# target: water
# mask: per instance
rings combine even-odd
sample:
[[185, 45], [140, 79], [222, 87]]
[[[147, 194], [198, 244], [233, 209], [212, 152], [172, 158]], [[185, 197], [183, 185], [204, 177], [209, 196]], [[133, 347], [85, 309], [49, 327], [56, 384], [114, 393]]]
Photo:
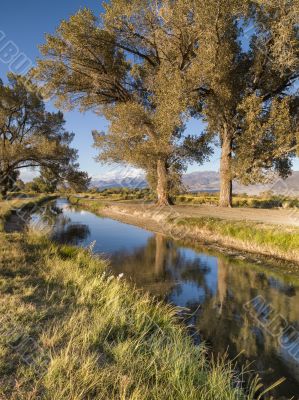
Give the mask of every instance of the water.
[[274, 399], [299, 398], [299, 310], [299, 278], [294, 278], [258, 264], [250, 264], [244, 261], [233, 259], [205, 248], [195, 248], [185, 247], [178, 243], [161, 235], [103, 217], [97, 216], [89, 212], [71, 207], [66, 200], [60, 199], [48, 204], [32, 214], [12, 216], [5, 227], [7, 231], [22, 230], [25, 226], [37, 224], [53, 225], [52, 234], [53, 239], [61, 243], [68, 243], [85, 247], [96, 241], [93, 252], [102, 253], [111, 261], [111, 272], [115, 274], [124, 273], [125, 277], [156, 296], [176, 305], [188, 308], [187, 321], [196, 339], [204, 340], [214, 354], [228, 352], [229, 357], [233, 358], [242, 353], [239, 357], [239, 363], [251, 362], [250, 370], [259, 371], [264, 383], [269, 385], [281, 377], [287, 377], [286, 381], [272, 392]]

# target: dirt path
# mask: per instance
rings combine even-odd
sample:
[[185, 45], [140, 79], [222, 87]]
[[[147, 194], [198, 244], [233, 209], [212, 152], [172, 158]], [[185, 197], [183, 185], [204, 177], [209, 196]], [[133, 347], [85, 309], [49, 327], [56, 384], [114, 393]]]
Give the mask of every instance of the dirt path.
[[157, 215], [165, 216], [168, 215], [192, 217], [215, 217], [223, 219], [232, 220], [260, 222], [271, 225], [279, 225], [299, 227], [299, 209], [264, 209], [242, 208], [234, 208], [230, 209], [206, 205], [194, 206], [185, 205], [166, 207], [163, 208], [151, 205], [124, 203], [119, 202], [119, 203], [112, 202], [108, 204], [114, 208], [122, 208], [132, 212], [132, 215], [136, 211], [142, 212], [143, 211], [149, 211], [153, 212]]

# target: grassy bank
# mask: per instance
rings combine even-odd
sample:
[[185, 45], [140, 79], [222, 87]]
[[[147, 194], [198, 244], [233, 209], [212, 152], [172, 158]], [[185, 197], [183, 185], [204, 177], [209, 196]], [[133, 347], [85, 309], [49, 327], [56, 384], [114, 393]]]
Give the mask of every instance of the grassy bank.
[[201, 238], [207, 240], [218, 241], [224, 245], [251, 252], [259, 253], [292, 261], [299, 263], [299, 228], [284, 228], [280, 226], [269, 226], [261, 223], [257, 223], [242, 221], [228, 221], [218, 218], [209, 217], [195, 218], [186, 217], [181, 219], [175, 220], [169, 219], [170, 224], [175, 225], [177, 234], [180, 232], [189, 236]]
[[266, 224], [249, 221], [231, 221], [227, 219], [223, 219], [210, 217], [192, 217], [184, 215], [184, 211], [180, 208], [180, 214], [174, 213], [174, 218], [168, 211], [163, 215], [163, 210], [159, 210], [142, 207], [134, 206], [134, 215], [132, 215], [132, 210], [123, 205], [118, 208], [117, 204], [105, 208], [105, 203], [101, 201], [71, 197], [70, 199], [71, 203], [79, 205], [96, 213], [101, 213], [133, 224], [140, 225], [142, 221], [146, 221], [141, 226], [145, 226], [152, 220], [159, 220], [158, 227], [164, 233], [179, 239], [190, 239], [200, 241], [206, 243], [215, 243], [222, 246], [248, 252], [290, 261], [299, 263], [299, 228], [293, 227]]
[[72, 196], [72, 195], [67, 198], [72, 205], [81, 207], [86, 208], [90, 211], [96, 213], [100, 213], [98, 212], [103, 211], [106, 205], [105, 201], [100, 200], [96, 199], [91, 199], [84, 197], [80, 197]]
[[[270, 191], [257, 195], [235, 194], [234, 193], [232, 201], [234, 207], [242, 207], [267, 209], [280, 208], [290, 209], [299, 208], [299, 200], [297, 196], [276, 195]], [[91, 197], [98, 200], [121, 202], [135, 202], [137, 203], [141, 201], [146, 202], [155, 201], [155, 194], [149, 189], [110, 188], [109, 188], [99, 191], [94, 190], [92, 193], [81, 194], [86, 198]], [[218, 206], [219, 202], [219, 192], [199, 192], [197, 193], [186, 193], [173, 196], [174, 203], [178, 205], [201, 205], [205, 204]]]
[[231, 365], [222, 361], [208, 362], [203, 345], [195, 347], [183, 327], [178, 322], [173, 308], [153, 301], [147, 296], [135, 290], [121, 279], [107, 275], [107, 264], [100, 259], [92, 257], [87, 250], [55, 245], [40, 235], [0, 234], [0, 304], [1, 320], [0, 351], [0, 398], [11, 399], [112, 399], [153, 400], [157, 399], [206, 400], [252, 399], [254, 390], [246, 395], [233, 384], [238, 378], [233, 371]]
[[5, 219], [9, 217], [13, 211], [18, 210], [24, 211], [27, 210], [32, 209], [37, 206], [49, 200], [56, 198], [58, 196], [52, 195], [39, 195], [34, 197], [22, 198], [18, 197], [12, 198], [8, 200], [0, 200], [0, 232], [3, 230]]
[[[299, 199], [295, 197], [289, 197], [281, 195], [276, 195], [269, 193], [265, 193], [260, 195], [234, 194], [233, 196], [232, 203], [234, 207], [241, 207], [269, 209], [276, 208], [288, 208], [290, 209], [299, 207]], [[199, 193], [195, 194], [189, 193], [184, 194], [176, 196], [175, 201], [176, 204], [186, 204], [199, 205], [203, 204], [218, 205], [219, 203], [219, 193]]]

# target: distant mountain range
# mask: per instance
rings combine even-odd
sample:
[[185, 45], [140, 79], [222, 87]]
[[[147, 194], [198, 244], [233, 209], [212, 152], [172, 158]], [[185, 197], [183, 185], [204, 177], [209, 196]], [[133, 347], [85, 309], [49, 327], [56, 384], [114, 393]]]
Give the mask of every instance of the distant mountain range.
[[148, 187], [148, 185], [145, 176], [144, 171], [137, 169], [129, 167], [125, 167], [123, 168], [117, 168], [101, 176], [92, 179], [91, 186], [101, 189], [126, 187], [127, 188], [144, 188]]
[[[233, 192], [236, 193], [259, 194], [259, 193], [270, 190], [277, 194], [291, 195], [299, 195], [299, 171], [294, 171], [292, 175], [285, 180], [278, 178], [272, 182], [268, 184], [264, 185], [259, 184], [255, 185], [247, 185], [249, 186], [242, 185], [237, 182], [233, 182]], [[202, 172], [198, 171], [184, 175], [183, 180], [186, 187], [191, 191], [218, 191], [220, 187], [220, 177], [218, 172], [208, 171], [210, 172]]]
[[[101, 189], [116, 187], [139, 188], [144, 188], [148, 186], [145, 177], [144, 172], [140, 170], [131, 168], [124, 168], [126, 169], [111, 172], [106, 174], [101, 177], [95, 178], [92, 182], [92, 186]], [[276, 181], [266, 185], [254, 185], [244, 186], [234, 181], [233, 188], [234, 193], [258, 194], [265, 191], [272, 190], [274, 193], [288, 195], [299, 195], [299, 171], [294, 171], [290, 177], [284, 180], [278, 178]], [[191, 191], [203, 191], [212, 192], [219, 191], [220, 183], [219, 173], [212, 171], [198, 171], [190, 173], [184, 175], [183, 182], [186, 188]]]

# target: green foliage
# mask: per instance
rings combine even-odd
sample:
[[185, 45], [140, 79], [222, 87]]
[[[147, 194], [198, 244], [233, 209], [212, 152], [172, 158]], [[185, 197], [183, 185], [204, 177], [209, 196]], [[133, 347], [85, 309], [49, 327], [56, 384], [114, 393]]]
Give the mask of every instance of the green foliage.
[[88, 190], [91, 181], [91, 177], [89, 177], [87, 173], [83, 171], [80, 171], [74, 168], [70, 168], [67, 172], [64, 178], [65, 178], [63, 183], [66, 190], [71, 190], [75, 192], [84, 192]]
[[[50, 113], [45, 110], [45, 105], [40, 96], [38, 90], [27, 77], [24, 77], [8, 74], [9, 82], [7, 86], [0, 84], [0, 184], [3, 196], [14, 185], [20, 169], [30, 167], [41, 167], [44, 174], [49, 173], [51, 174], [52, 183], [55, 187], [55, 181], [54, 176], [61, 177], [71, 170], [76, 170], [78, 166], [75, 162], [77, 158], [77, 151], [71, 148], [70, 145], [74, 135], [64, 130], [64, 121], [62, 112]], [[39, 186], [44, 185], [40, 190], [43, 191], [48, 189], [49, 179], [47, 185], [42, 177], [41, 182], [37, 182]]]
[[[186, 167], [186, 154], [191, 145], [185, 147], [182, 153], [181, 140], [187, 108], [187, 77], [183, 72], [190, 58], [190, 47], [180, 39], [182, 26], [192, 30], [188, 19], [186, 7], [181, 4], [180, 9], [185, 10], [185, 14], [168, 2], [163, 3], [159, 9], [149, 1], [136, 1], [128, 5], [123, 1], [113, 1], [105, 6], [105, 13], [99, 20], [87, 9], [82, 10], [68, 20], [62, 22], [54, 35], [47, 35], [46, 42], [41, 48], [44, 58], [38, 62], [34, 77], [45, 83], [45, 89], [56, 96], [59, 105], [72, 108], [78, 106], [83, 110], [90, 108], [102, 113], [110, 122], [108, 134], [94, 133], [95, 145], [100, 151], [100, 161], [125, 162], [144, 169], [151, 183], [156, 189], [161, 203], [167, 203], [170, 192], [175, 191], [180, 181], [181, 173]], [[198, 141], [197, 146], [187, 157], [203, 161], [211, 151], [206, 142], [200, 148], [202, 142]]]
[[295, 228], [289, 231], [285, 229], [283, 230], [274, 229], [265, 225], [256, 223], [240, 221], [227, 221], [222, 219], [209, 217], [193, 218], [186, 217], [177, 222], [178, 226], [194, 227], [214, 233], [219, 234], [225, 237], [236, 239], [249, 244], [249, 250], [250, 248], [250, 243], [260, 245], [267, 247], [267, 246], [271, 249], [280, 251], [286, 254], [289, 252], [298, 253], [299, 243], [299, 232]]
[[285, 178], [289, 175], [291, 168], [291, 156], [295, 156], [295, 151], [296, 139], [295, 135], [296, 127], [295, 122], [290, 112], [290, 108], [291, 96], [281, 99], [273, 99], [272, 104], [266, 108], [263, 103], [263, 99], [254, 94], [246, 97], [239, 108], [244, 117], [244, 121], [242, 134], [237, 137], [235, 143], [235, 155], [234, 166], [236, 178], [243, 183], [247, 184], [259, 182], [265, 182], [269, 177], [269, 171], [278, 172], [281, 177]]
[[100, 29], [97, 18], [93, 15], [91, 11], [85, 8], [79, 11], [68, 20], [64, 20], [57, 29], [54, 35], [46, 34], [46, 43], [40, 47], [41, 53], [45, 58], [38, 61], [38, 67], [33, 73], [34, 78], [45, 82], [44, 92], [50, 95], [56, 95], [57, 101], [57, 106], [64, 106], [68, 108], [73, 108], [78, 106], [82, 109], [97, 108], [101, 104], [126, 100], [131, 97], [126, 85], [127, 73], [129, 66], [125, 60], [123, 52], [118, 49], [114, 37], [106, 30]]
[[[155, 195], [149, 188], [141, 189], [116, 188], [108, 188], [110, 189], [98, 190], [91, 190], [81, 198], [78, 198], [78, 204], [84, 202], [85, 199], [90, 199], [108, 201], [128, 201], [132, 202], [136, 201], [138, 202], [143, 201], [150, 202], [155, 199]], [[75, 198], [71, 197], [73, 200]]]
[[88, 191], [91, 179], [86, 172], [80, 171], [76, 169], [71, 167], [62, 175], [58, 175], [51, 170], [45, 168], [41, 168], [39, 177], [34, 178], [31, 182], [27, 182], [25, 185], [25, 190], [29, 192], [42, 193], [54, 193], [58, 191], [64, 191], [83, 192]]
[[[95, 144], [100, 150], [100, 161], [127, 162], [145, 169], [152, 184], [156, 184], [161, 203], [166, 202], [170, 191], [176, 188], [186, 164], [191, 159], [201, 163], [210, 152], [208, 144], [212, 137], [217, 136], [222, 147], [220, 204], [231, 205], [231, 183], [234, 178], [246, 183], [266, 181], [273, 171], [285, 177], [290, 173], [292, 157], [296, 154], [298, 130], [298, 95], [290, 89], [298, 77], [298, 27], [297, 18], [298, 0], [275, 2], [229, 0], [224, 2], [199, 0], [191, 2], [185, 0], [167, 1], [158, 4], [148, 0], [112, 0], [104, 6], [105, 11], [98, 20], [88, 9], [81, 10], [67, 21], [62, 22], [54, 35], [47, 35], [46, 42], [41, 48], [43, 58], [35, 71], [35, 78], [45, 83], [45, 88], [58, 99], [58, 103], [67, 107], [80, 107], [83, 111], [90, 108], [105, 115], [111, 123], [107, 134], [96, 134]], [[190, 115], [202, 117], [207, 124], [207, 129], [200, 138], [192, 136], [183, 141], [182, 132], [186, 121]], [[244, 31], [250, 26], [252, 30], [248, 50], [241, 46]], [[172, 179], [176, 183], [171, 187]]]
[[[298, 78], [298, 25], [297, 20], [298, 0], [277, 2], [273, 1], [241, 1], [229, 0], [224, 2], [195, 0], [193, 10], [197, 36], [197, 45], [194, 49], [195, 55], [190, 66], [191, 81], [197, 90], [191, 91], [194, 96], [193, 103], [194, 111], [199, 113], [207, 123], [210, 134], [218, 136], [222, 147], [221, 168], [221, 184], [220, 203], [227, 206], [231, 204], [231, 183], [234, 178], [246, 183], [262, 182], [272, 177], [274, 171], [285, 177], [290, 173], [292, 157], [295, 155], [298, 129], [298, 95], [291, 86]], [[249, 50], [244, 50], [241, 45], [245, 30], [249, 33]]]
[[[266, 192], [256, 196], [250, 196], [242, 194], [238, 195], [233, 195], [232, 203], [236, 207], [263, 208], [263, 209], [280, 208], [299, 208], [299, 199], [294, 197], [288, 197]], [[217, 193], [213, 194], [209, 193], [200, 193], [196, 194], [192, 194], [176, 195], [176, 204], [185, 204], [185, 203], [197, 205], [204, 204], [217, 205], [219, 201], [219, 194]]]
[[[288, 197], [274, 194], [270, 191], [259, 194], [261, 195], [250, 196], [246, 194], [233, 194], [233, 203], [234, 207], [257, 208], [263, 209], [284, 208], [294, 209], [299, 208], [299, 199], [295, 197]], [[91, 198], [95, 200], [112, 201], [126, 201], [133, 202], [143, 200], [141, 201], [149, 202], [153, 201], [155, 197], [154, 193], [149, 189], [108, 188], [110, 189], [98, 190], [91, 190], [83, 197], [87, 199]], [[219, 193], [207, 193], [202, 192], [198, 193], [187, 193], [176, 195], [173, 198], [176, 205], [183, 205], [218, 205], [219, 201]]]

